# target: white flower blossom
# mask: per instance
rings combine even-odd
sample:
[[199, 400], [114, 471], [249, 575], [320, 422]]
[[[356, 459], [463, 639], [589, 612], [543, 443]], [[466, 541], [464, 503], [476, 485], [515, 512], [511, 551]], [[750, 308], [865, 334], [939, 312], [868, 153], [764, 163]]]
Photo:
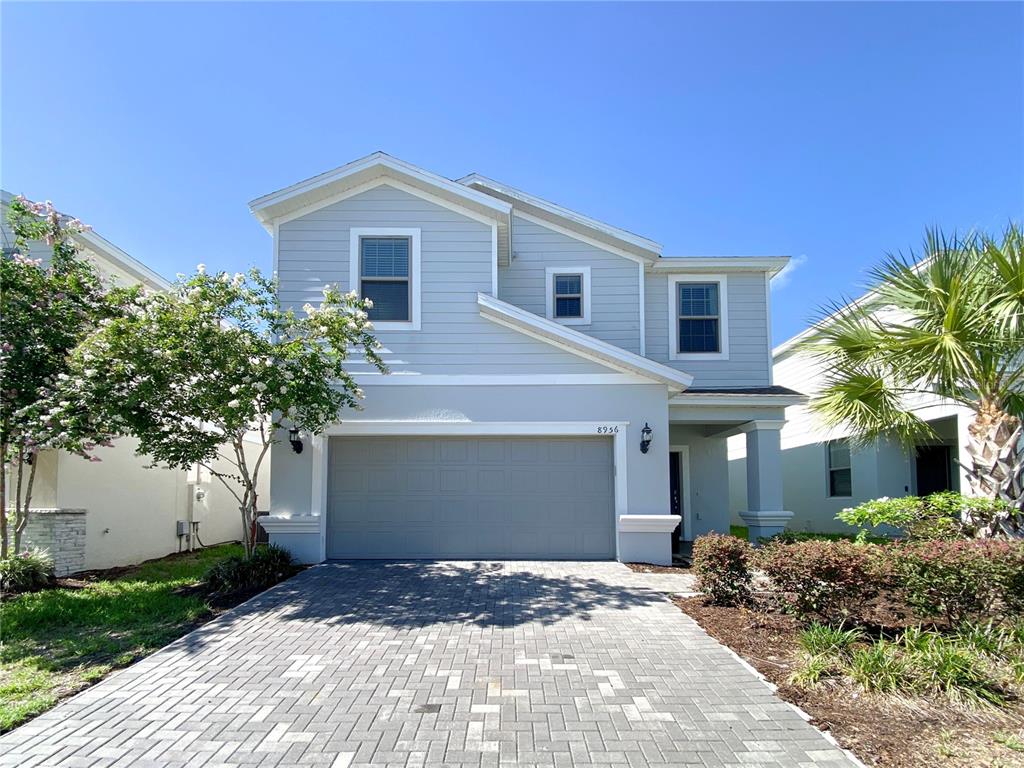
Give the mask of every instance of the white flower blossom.
[[205, 274], [206, 272], [206, 265], [202, 263], [199, 263], [196, 268], [197, 273], [201, 275]]
[[240, 404], [239, 400], [235, 399], [228, 402], [228, 407], [234, 409], [234, 408], [238, 408]]

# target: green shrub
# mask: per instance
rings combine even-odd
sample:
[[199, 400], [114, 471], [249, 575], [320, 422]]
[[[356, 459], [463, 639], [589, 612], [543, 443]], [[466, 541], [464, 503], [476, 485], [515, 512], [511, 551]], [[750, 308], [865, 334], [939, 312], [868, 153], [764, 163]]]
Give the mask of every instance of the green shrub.
[[847, 524], [861, 529], [858, 537], [863, 540], [871, 530], [884, 525], [902, 530], [910, 540], [973, 538], [984, 530], [996, 535], [1002, 530], [1002, 523], [1014, 517], [1014, 511], [1006, 502], [995, 499], [969, 497], [952, 491], [944, 491], [924, 497], [879, 498], [842, 511], [836, 517]]
[[870, 646], [853, 650], [847, 668], [850, 677], [865, 690], [878, 693], [905, 693], [914, 690], [914, 681], [909, 667], [896, 645], [886, 640], [880, 640]]
[[983, 539], [978, 540], [938, 541], [910, 543], [889, 548], [893, 569], [899, 585], [899, 591], [910, 606], [926, 619], [944, 618], [952, 627], [973, 619], [989, 617], [998, 613], [1019, 613], [1024, 607], [1024, 542]]
[[52, 559], [47, 551], [39, 548], [34, 548], [20, 553], [12, 554], [5, 558], [0, 560], [0, 591], [9, 592], [21, 592], [34, 591], [44, 587], [51, 583], [54, 577], [54, 567]]
[[836, 670], [833, 660], [827, 656], [816, 656], [812, 655], [806, 657], [794, 671], [788, 676], [788, 682], [800, 686], [811, 687], [820, 682], [822, 677], [831, 676]]
[[239, 556], [232, 556], [217, 563], [208, 570], [203, 579], [211, 593], [218, 595], [247, 591], [255, 591], [265, 589], [293, 575], [295, 571], [293, 558], [288, 551], [276, 545], [259, 546], [249, 559]]
[[865, 638], [862, 630], [856, 627], [845, 629], [815, 622], [809, 626], [798, 634], [798, 641], [803, 650], [812, 656], [823, 656], [828, 657], [848, 654], [854, 644]]
[[705, 594], [713, 604], [725, 606], [735, 606], [749, 601], [751, 579], [750, 564], [753, 558], [753, 547], [749, 542], [730, 535], [710, 534], [696, 538], [693, 548], [693, 568], [697, 577], [697, 588]]
[[919, 628], [906, 631], [901, 639], [907, 663], [915, 679], [915, 688], [932, 694], [941, 695], [956, 703], [971, 706], [989, 704], [1002, 706], [1006, 698], [998, 683], [989, 672], [985, 659], [967, 644], [957, 642], [956, 638], [947, 638], [935, 632], [923, 632]]
[[858, 614], [866, 601], [875, 596], [884, 582], [884, 571], [879, 553], [882, 548], [872, 545], [858, 545], [848, 541], [831, 541], [812, 540], [788, 544], [773, 541], [757, 553], [756, 563], [769, 577], [777, 596], [786, 608], [802, 617], [816, 616], [828, 622], [840, 621]]

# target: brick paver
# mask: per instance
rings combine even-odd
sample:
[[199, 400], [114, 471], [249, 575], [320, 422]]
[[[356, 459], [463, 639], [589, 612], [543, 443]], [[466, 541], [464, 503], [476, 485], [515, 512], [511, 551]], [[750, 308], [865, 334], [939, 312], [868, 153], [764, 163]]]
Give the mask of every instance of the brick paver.
[[617, 563], [402, 563], [360, 562], [316, 566], [0, 738], [0, 766], [326, 766], [344, 768], [363, 766], [591, 766], [848, 766], [854, 763], [667, 599], [663, 579], [652, 587]]

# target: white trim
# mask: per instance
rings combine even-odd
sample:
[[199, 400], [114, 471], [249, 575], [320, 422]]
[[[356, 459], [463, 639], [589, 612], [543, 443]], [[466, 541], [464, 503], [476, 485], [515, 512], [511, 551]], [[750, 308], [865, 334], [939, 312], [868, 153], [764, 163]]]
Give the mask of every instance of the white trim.
[[574, 239], [604, 251], [641, 264], [648, 263], [648, 260], [610, 244], [605, 243], [550, 221], [517, 209], [512, 214], [513, 218], [517, 216], [537, 225], [545, 227], [555, 232]]
[[321, 526], [321, 520], [316, 516], [311, 515], [295, 516], [273, 515], [263, 515], [256, 518], [261, 527], [270, 535], [281, 534], [319, 534]]
[[671, 514], [625, 514], [618, 517], [618, 532], [623, 533], [671, 533], [680, 523], [680, 516]]
[[380, 176], [303, 206], [264, 222], [266, 229], [275, 224], [282, 224], [292, 221], [315, 211], [376, 188], [380, 186], [389, 186], [437, 205], [441, 206], [486, 225], [492, 225], [496, 219], [487, 216], [390, 176]]
[[578, 225], [584, 226], [654, 254], [660, 254], [662, 249], [661, 244], [646, 238], [583, 215], [561, 206], [517, 189], [500, 183], [476, 173], [472, 173], [457, 180], [458, 183], [468, 186], [475, 185], [489, 189], [540, 209]]
[[805, 394], [765, 394], [761, 393], [753, 394], [731, 393], [703, 393], [699, 391], [686, 391], [673, 396], [669, 401], [669, 405], [704, 406], [760, 406], [783, 407], [805, 403], [809, 399]]
[[393, 372], [385, 375], [375, 371], [352, 373], [353, 378], [363, 386], [488, 386], [599, 385], [650, 384], [649, 378], [629, 373], [565, 374], [423, 374], [400, 372]]
[[693, 520], [692, 515], [692, 498], [691, 489], [689, 445], [670, 445], [669, 453], [675, 452], [679, 454], [679, 463], [680, 483], [682, 487], [682, 492], [680, 496], [680, 502], [682, 514], [682, 533], [681, 537], [683, 541], [692, 541]]
[[657, 272], [664, 272], [673, 273], [678, 272], [727, 271], [764, 271], [771, 276], [782, 270], [790, 260], [789, 256], [744, 257], [740, 256], [703, 257], [691, 256], [667, 256], [660, 259], [651, 266]]
[[492, 223], [492, 235], [491, 239], [492, 251], [492, 271], [491, 290], [492, 294], [496, 299], [498, 296], [498, 227], [496, 223]]
[[169, 281], [129, 254], [103, 237], [91, 230], [85, 230], [74, 233], [71, 238], [81, 242], [117, 266], [132, 274], [142, 282], [147, 282], [159, 290], [168, 290], [172, 286]]
[[[545, 316], [549, 319], [563, 325], [591, 325], [591, 266], [554, 266], [545, 268]], [[570, 317], [564, 318], [556, 318], [554, 311], [554, 277], [562, 275], [577, 275], [581, 275], [582, 311], [582, 316], [577, 318]]]
[[327, 507], [328, 447], [326, 438], [322, 435], [314, 435], [310, 441], [310, 448], [312, 468], [311, 475], [311, 514], [319, 517], [320, 526], [319, 561], [326, 560], [326, 529]]
[[370, 155], [250, 201], [249, 208], [263, 222], [266, 217], [259, 215], [268, 207], [280, 204], [299, 196], [344, 180], [348, 177], [377, 167], [408, 176], [421, 183], [444, 190], [450, 194], [501, 213], [508, 214], [512, 206], [487, 194], [427, 171], [381, 152], [375, 152]]
[[[611, 436], [613, 443], [614, 512], [617, 518], [628, 513], [627, 461], [628, 457], [628, 421], [534, 422], [499, 422], [367, 420], [363, 421], [347, 421], [330, 426], [314, 439], [322, 442], [321, 478], [327, 478], [327, 456], [330, 437], [361, 436], [446, 436], [450, 435], [463, 436]], [[314, 472], [312, 489], [315, 509], [321, 510], [321, 560], [326, 559], [326, 483], [316, 475], [317, 458], [314, 454]], [[599, 433], [597, 429], [614, 428], [611, 433]], [[619, 559], [619, 542], [616, 534], [616, 559]]]
[[350, 290], [354, 290], [361, 294], [360, 239], [364, 237], [407, 237], [411, 239], [410, 272], [410, 321], [395, 321], [373, 322], [374, 330], [380, 331], [401, 330], [410, 330], [417, 331], [421, 329], [421, 296], [422, 292], [421, 271], [421, 228], [387, 227], [350, 227], [350, 247]]
[[645, 267], [643, 263], [638, 263], [638, 290], [639, 312], [639, 354], [646, 357], [646, 318], [645, 295]]
[[777, 431], [783, 429], [787, 421], [783, 419], [779, 420], [754, 420], [743, 423], [737, 427], [738, 431], [745, 433], [756, 431], [776, 430]]
[[529, 312], [503, 301], [478, 292], [478, 303], [481, 315], [489, 320], [550, 344], [566, 351], [626, 373], [636, 374], [668, 386], [671, 393], [688, 388], [693, 379], [691, 375], [641, 356]]
[[279, 274], [280, 252], [280, 230], [279, 225], [275, 222], [272, 226], [272, 253], [273, 271], [272, 276], [274, 280], [278, 280]]
[[770, 287], [771, 281], [771, 275], [766, 272], [764, 276], [765, 284], [765, 300], [766, 322], [767, 355], [768, 385], [774, 385], [774, 362], [772, 352], [772, 338], [771, 291]]
[[[669, 360], [729, 360], [728, 284], [727, 274], [678, 274], [668, 277], [668, 300]], [[678, 342], [677, 287], [680, 283], [708, 283], [716, 281], [719, 285], [719, 321], [720, 351], [713, 353], [682, 353], [678, 351]]]

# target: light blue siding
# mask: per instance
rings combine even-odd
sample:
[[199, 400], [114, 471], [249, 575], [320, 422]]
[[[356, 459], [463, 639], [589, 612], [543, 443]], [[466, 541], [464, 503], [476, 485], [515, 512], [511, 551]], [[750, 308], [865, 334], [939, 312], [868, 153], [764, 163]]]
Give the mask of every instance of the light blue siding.
[[499, 298], [543, 317], [546, 311], [546, 267], [591, 267], [591, 323], [587, 325], [572, 325], [573, 329], [590, 335], [635, 353], [639, 353], [639, 276], [637, 263], [514, 215], [513, 224], [512, 264], [499, 271]]
[[[427, 374], [608, 373], [609, 369], [481, 318], [476, 294], [492, 292], [492, 227], [393, 187], [382, 185], [312, 212], [279, 226], [278, 267], [281, 302], [296, 308], [319, 301], [324, 283], [335, 283], [343, 290], [350, 290], [349, 227], [417, 227], [421, 229], [421, 331], [381, 331], [376, 334], [386, 348], [385, 359], [394, 372], [414, 372]], [[360, 365], [352, 365], [353, 373], [365, 369]]]
[[715, 360], [670, 360], [668, 354], [669, 332], [668, 273], [650, 273], [646, 275], [645, 297], [647, 334], [646, 339], [646, 353], [649, 358], [686, 372], [695, 377], [690, 389], [767, 386], [770, 382], [770, 349], [765, 274], [758, 272], [736, 272], [728, 274], [728, 313], [729, 359]]

